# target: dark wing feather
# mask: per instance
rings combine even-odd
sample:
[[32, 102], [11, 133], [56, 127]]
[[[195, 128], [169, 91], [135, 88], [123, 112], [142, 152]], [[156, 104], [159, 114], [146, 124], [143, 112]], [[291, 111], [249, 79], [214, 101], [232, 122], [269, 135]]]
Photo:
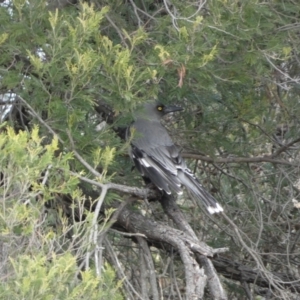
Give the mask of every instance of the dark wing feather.
[[144, 151], [132, 145], [131, 150], [131, 154], [136, 167], [142, 175], [148, 178], [160, 189], [165, 191], [166, 193], [171, 194], [171, 190], [175, 191], [176, 193], [180, 194], [182, 193], [180, 179], [177, 177], [177, 173], [172, 173], [169, 169], [165, 167], [166, 165], [162, 163], [154, 157], [149, 155]]

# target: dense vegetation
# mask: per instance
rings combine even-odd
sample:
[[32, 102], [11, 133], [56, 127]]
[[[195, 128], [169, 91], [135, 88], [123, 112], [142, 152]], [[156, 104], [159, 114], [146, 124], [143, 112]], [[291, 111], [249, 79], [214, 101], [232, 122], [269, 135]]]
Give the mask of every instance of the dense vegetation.
[[[246, 1], [222, 0], [178, 1], [122, 0], [100, 1], [13, 0], [0, 2], [0, 147], [1, 151], [0, 162], [0, 299], [298, 299], [300, 291], [299, 265], [300, 227], [299, 179], [300, 51], [300, 5], [295, 1]], [[186, 110], [166, 120], [166, 125], [189, 165], [205, 186], [224, 207], [225, 213], [211, 216], [185, 194], [175, 201], [143, 183], [128, 156], [129, 141], [124, 141], [124, 129], [132, 120], [135, 109], [150, 99], [182, 105]]]

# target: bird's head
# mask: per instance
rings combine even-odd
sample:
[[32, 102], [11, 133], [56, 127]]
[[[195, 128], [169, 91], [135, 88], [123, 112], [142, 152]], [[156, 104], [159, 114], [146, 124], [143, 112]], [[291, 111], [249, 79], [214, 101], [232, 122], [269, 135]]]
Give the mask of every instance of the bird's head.
[[165, 115], [174, 112], [178, 111], [182, 111], [183, 109], [182, 107], [173, 105], [165, 105], [161, 103], [153, 102], [149, 102], [144, 105], [143, 116], [148, 119], [155, 119], [159, 120]]

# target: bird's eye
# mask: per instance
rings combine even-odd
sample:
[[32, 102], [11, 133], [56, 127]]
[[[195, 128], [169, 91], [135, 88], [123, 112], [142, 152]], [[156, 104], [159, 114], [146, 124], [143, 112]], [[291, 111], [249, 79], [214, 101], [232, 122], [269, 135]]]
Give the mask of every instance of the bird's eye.
[[160, 111], [164, 110], [163, 109], [163, 106], [157, 106], [157, 110]]

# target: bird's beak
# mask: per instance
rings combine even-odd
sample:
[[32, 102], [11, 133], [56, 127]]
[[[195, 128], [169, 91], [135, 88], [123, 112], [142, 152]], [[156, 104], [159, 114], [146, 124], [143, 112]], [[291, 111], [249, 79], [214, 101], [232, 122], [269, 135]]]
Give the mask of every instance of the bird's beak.
[[166, 114], [178, 111], [182, 111], [183, 109], [182, 107], [173, 105], [169, 105], [171, 106], [166, 106], [164, 109], [164, 114]]

